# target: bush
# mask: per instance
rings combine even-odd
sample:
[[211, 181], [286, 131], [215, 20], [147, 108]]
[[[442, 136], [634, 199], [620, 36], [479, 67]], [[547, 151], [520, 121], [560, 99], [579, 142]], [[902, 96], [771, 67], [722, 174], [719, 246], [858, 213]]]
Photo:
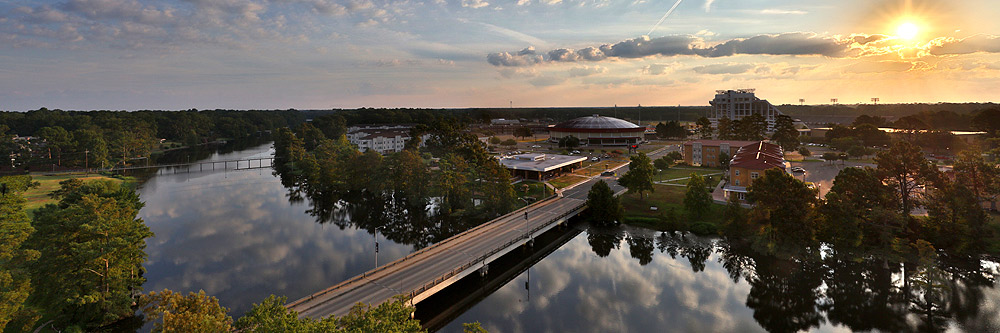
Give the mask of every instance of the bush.
[[717, 227], [713, 224], [705, 222], [696, 222], [691, 226], [690, 231], [695, 234], [701, 236], [717, 235]]
[[649, 225], [652, 226], [658, 225], [660, 223], [660, 219], [651, 217], [635, 216], [629, 216], [624, 218], [625, 223], [628, 224]]

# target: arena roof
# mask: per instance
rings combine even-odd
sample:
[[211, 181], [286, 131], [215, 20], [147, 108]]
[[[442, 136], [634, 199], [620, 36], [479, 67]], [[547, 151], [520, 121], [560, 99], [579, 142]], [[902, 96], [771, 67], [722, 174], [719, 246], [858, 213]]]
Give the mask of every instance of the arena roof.
[[566, 130], [615, 130], [638, 131], [644, 131], [644, 128], [630, 122], [620, 119], [611, 117], [607, 117], [595, 114], [595, 115], [577, 118], [557, 124], [549, 129]]

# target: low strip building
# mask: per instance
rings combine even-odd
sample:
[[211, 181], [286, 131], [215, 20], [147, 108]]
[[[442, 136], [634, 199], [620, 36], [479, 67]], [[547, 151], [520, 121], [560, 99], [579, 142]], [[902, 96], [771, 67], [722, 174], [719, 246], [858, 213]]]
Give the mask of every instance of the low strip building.
[[758, 143], [754, 141], [720, 140], [693, 140], [685, 143], [682, 152], [684, 158], [684, 162], [693, 166], [700, 166], [719, 167], [719, 154], [724, 151], [731, 159], [741, 147]]
[[587, 157], [547, 154], [521, 154], [501, 158], [500, 163], [511, 172], [513, 176], [525, 179], [538, 180], [543, 180], [553, 178], [565, 173], [571, 172], [581, 167]]
[[727, 200], [734, 195], [741, 201], [745, 201], [748, 189], [756, 179], [763, 176], [766, 170], [777, 168], [785, 171], [788, 163], [784, 160], [782, 148], [778, 145], [761, 141], [753, 144], [742, 146], [733, 156], [730, 163], [729, 177], [729, 181], [723, 188], [725, 196]]

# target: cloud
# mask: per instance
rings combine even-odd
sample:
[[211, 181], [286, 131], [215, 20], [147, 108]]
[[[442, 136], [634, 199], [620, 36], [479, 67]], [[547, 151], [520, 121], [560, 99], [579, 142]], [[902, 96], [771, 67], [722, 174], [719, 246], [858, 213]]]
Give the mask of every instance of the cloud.
[[914, 68], [914, 64], [910, 62], [900, 61], [879, 61], [875, 62], [867, 61], [862, 61], [844, 67], [844, 72], [851, 73], [856, 73], [860, 74], [871, 73], [900, 72], [904, 72]]
[[748, 72], [757, 66], [753, 64], [742, 64], [729, 63], [725, 64], [715, 64], [702, 66], [698, 66], [691, 69], [698, 74], [711, 74], [715, 75], [724, 74], [740, 74]]
[[710, 12], [711, 11], [711, 7], [715, 1], [716, 0], [705, 0], [703, 7], [706, 12]]
[[569, 70], [570, 77], [579, 77], [588, 76], [592, 75], [605, 73], [608, 71], [607, 68], [599, 66], [584, 66], [582, 67], [575, 67]]
[[642, 67], [642, 74], [655, 75], [661, 75], [666, 74], [672, 70], [676, 64], [652, 64]]
[[480, 8], [485, 7], [489, 5], [489, 2], [482, 0], [462, 0], [461, 5], [463, 6], [461, 7], [474, 8]]
[[565, 80], [564, 78], [556, 77], [539, 77], [529, 81], [529, 83], [536, 87], [546, 87], [558, 85], [564, 82]]
[[557, 49], [547, 52], [544, 56], [533, 53], [529, 55], [516, 55], [509, 52], [492, 53], [487, 56], [491, 64], [498, 66], [527, 66], [550, 62], [600, 61], [610, 58], [640, 58], [652, 56], [672, 57], [677, 56], [724, 57], [736, 55], [770, 55], [823, 56], [833, 58], [855, 57], [860, 55], [885, 53], [889, 51], [876, 49], [868, 45], [884, 40], [885, 36], [875, 35], [827, 36], [804, 32], [793, 32], [773, 35], [760, 35], [743, 39], [732, 39], [709, 47], [700, 36], [688, 35], [676, 35], [653, 38], [646, 36], [626, 40], [612, 44], [606, 44], [576, 50], [565, 48]]
[[958, 39], [950, 37], [940, 38], [934, 40], [929, 43], [929, 52], [933, 55], [953, 55], [968, 54], [980, 52], [996, 53], [1000, 53], [1000, 36], [978, 34], [962, 39]]
[[536, 54], [533, 47], [528, 47], [518, 52], [512, 53], [508, 52], [492, 53], [487, 56], [487, 61], [494, 66], [528, 66], [540, 63], [544, 61], [544, 56]]
[[771, 9], [764, 9], [759, 12], [760, 14], [771, 15], [804, 15], [809, 13], [807, 11], [797, 10], [793, 10]]

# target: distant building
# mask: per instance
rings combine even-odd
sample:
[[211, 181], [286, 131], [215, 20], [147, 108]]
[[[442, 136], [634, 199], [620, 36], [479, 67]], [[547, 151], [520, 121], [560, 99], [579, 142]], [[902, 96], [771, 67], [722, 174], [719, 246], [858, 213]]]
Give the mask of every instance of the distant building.
[[709, 102], [711, 106], [710, 117], [713, 126], [717, 126], [718, 120], [725, 117], [734, 120], [740, 120], [747, 116], [755, 113], [760, 114], [766, 119], [768, 131], [773, 133], [776, 117], [783, 114], [779, 110], [766, 100], [759, 99], [755, 95], [755, 89], [739, 89], [737, 90], [718, 90], [713, 100]]
[[550, 141], [557, 142], [564, 137], [573, 136], [580, 139], [580, 145], [624, 146], [636, 144], [642, 142], [646, 128], [621, 119], [594, 114], [590, 116], [577, 118], [549, 127]]
[[500, 118], [496, 119], [491, 119], [491, 125], [515, 125], [520, 123], [520, 121], [516, 119], [509, 119]]
[[[355, 125], [348, 128], [346, 136], [348, 141], [352, 144], [356, 146], [359, 151], [364, 152], [368, 150], [373, 150], [381, 154], [385, 154], [402, 151], [406, 145], [407, 142], [411, 140], [410, 131], [413, 126], [407, 125]], [[424, 135], [421, 144], [422, 147], [429, 135]]]
[[743, 146], [754, 144], [756, 141], [717, 140], [694, 140], [685, 143], [682, 152], [684, 158], [684, 162], [693, 166], [700, 166], [719, 167], [719, 156], [721, 152], [725, 152], [731, 158]]
[[723, 187], [725, 196], [727, 199], [734, 195], [741, 201], [746, 200], [746, 193], [755, 180], [764, 175], [765, 171], [776, 168], [782, 170], [786, 170], [786, 163], [783, 156], [783, 152], [780, 146], [762, 141], [741, 147], [734, 155], [730, 163], [729, 178], [728, 184]]
[[522, 154], [501, 158], [500, 163], [511, 172], [513, 176], [526, 179], [539, 180], [552, 178], [567, 172], [570, 172], [581, 167], [583, 162], [586, 161], [586, 157], [548, 154]]

